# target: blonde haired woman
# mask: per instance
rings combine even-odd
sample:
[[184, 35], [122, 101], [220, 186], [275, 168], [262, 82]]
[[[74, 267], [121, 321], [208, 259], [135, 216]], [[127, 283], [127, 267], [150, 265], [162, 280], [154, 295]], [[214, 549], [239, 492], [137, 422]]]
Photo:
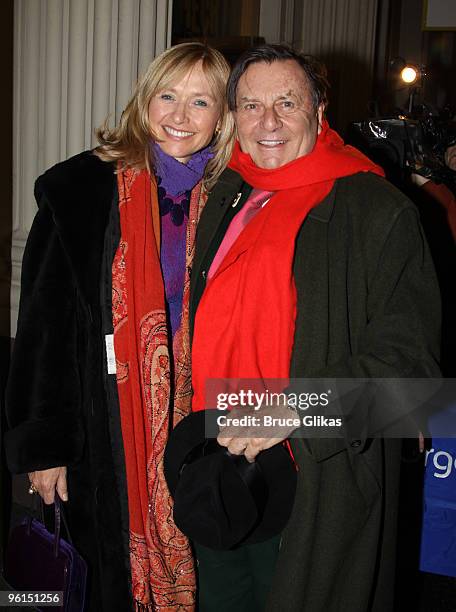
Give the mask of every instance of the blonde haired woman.
[[231, 153], [233, 128], [224, 98], [229, 67], [219, 52], [197, 42], [174, 46], [153, 61], [139, 83], [116, 128], [98, 130], [99, 147], [54, 166], [37, 180], [35, 193], [39, 207], [24, 254], [20, 313], [7, 393], [7, 411], [10, 428], [6, 435], [6, 451], [11, 472], [29, 474], [32, 492], [38, 492], [49, 505], [56, 494], [65, 501], [74, 543], [89, 565], [89, 609], [98, 611], [155, 610], [193, 610], [195, 598], [194, 568], [189, 544], [172, 522], [172, 503], [163, 478], [162, 457], [169, 430], [190, 411], [191, 387], [189, 364], [188, 295], [196, 226], [207, 193], [223, 169]]

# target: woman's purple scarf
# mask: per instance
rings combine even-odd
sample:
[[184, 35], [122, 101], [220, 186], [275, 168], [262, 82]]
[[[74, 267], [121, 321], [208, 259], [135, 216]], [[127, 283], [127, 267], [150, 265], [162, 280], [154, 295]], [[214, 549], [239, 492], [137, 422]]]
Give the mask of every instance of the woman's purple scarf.
[[201, 180], [208, 162], [214, 155], [210, 145], [192, 155], [189, 161], [185, 164], [162, 151], [158, 143], [154, 142], [151, 145], [152, 155], [156, 174], [161, 180], [160, 184], [165, 190], [167, 194], [174, 196], [178, 196], [190, 190]]
[[161, 241], [160, 258], [163, 273], [165, 292], [169, 313], [169, 322], [173, 339], [181, 323], [183, 291], [185, 275], [186, 243], [186, 233], [189, 211], [190, 192], [202, 178], [208, 161], [214, 156], [209, 146], [193, 155], [187, 164], [182, 163], [162, 151], [158, 144], [154, 142], [151, 146], [152, 160], [157, 178], [162, 237]]

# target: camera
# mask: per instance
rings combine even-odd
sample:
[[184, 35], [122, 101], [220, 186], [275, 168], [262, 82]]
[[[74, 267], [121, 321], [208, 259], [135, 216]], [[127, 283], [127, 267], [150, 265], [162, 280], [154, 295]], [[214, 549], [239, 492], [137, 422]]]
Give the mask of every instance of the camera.
[[431, 179], [436, 182], [455, 183], [456, 174], [445, 165], [444, 156], [446, 148], [456, 143], [456, 123], [451, 121], [452, 113], [450, 108], [437, 112], [424, 104], [414, 108], [412, 112], [406, 114], [402, 110], [388, 117], [373, 118], [350, 124], [349, 141], [384, 168], [387, 176], [392, 182], [402, 183], [406, 175], [413, 172]]

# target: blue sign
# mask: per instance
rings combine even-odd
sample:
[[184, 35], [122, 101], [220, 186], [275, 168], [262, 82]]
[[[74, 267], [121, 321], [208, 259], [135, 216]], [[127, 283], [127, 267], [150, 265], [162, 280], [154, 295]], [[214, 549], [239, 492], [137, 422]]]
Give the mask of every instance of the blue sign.
[[[426, 452], [424, 492], [424, 507], [421, 550], [420, 569], [427, 572], [456, 577], [456, 438], [432, 438], [432, 448]], [[430, 420], [429, 427], [431, 435], [433, 431], [456, 432], [456, 404], [433, 416]]]

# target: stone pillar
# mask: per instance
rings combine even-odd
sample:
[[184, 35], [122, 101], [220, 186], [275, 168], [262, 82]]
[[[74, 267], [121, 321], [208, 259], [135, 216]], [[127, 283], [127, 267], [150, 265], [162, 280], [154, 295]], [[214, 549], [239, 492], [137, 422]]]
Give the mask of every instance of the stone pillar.
[[154, 57], [170, 46], [171, 34], [172, 0], [15, 0], [14, 47], [13, 179], [12, 277], [11, 296], [11, 336], [15, 335], [20, 288], [20, 269], [24, 247], [36, 210], [33, 194], [34, 179], [50, 166], [96, 144], [93, 132], [109, 114], [111, 123], [117, 122], [139, 76]]

